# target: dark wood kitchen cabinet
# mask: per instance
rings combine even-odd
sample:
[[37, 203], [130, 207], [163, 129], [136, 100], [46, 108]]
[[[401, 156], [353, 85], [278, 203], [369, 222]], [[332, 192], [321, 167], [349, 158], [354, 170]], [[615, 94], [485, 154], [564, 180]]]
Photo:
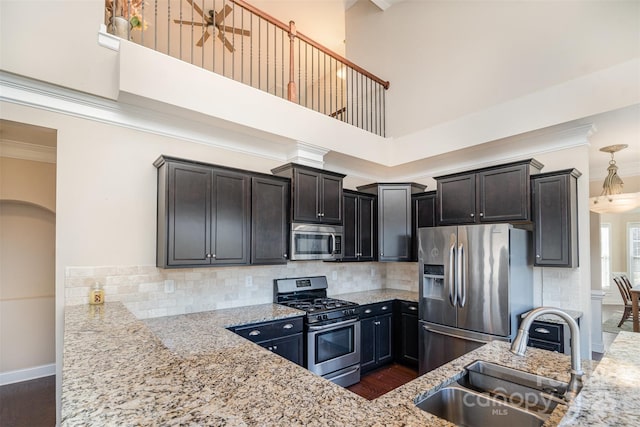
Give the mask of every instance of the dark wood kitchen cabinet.
[[158, 169], [157, 265], [162, 268], [213, 265], [236, 265], [249, 263], [250, 219], [250, 176], [234, 170], [230, 170], [161, 157], [154, 164]]
[[409, 367], [418, 368], [418, 354], [419, 350], [418, 339], [419, 335], [418, 312], [418, 303], [409, 301], [396, 300], [394, 308], [395, 336], [396, 348], [395, 361]]
[[560, 267], [574, 268], [579, 266], [578, 241], [577, 181], [581, 174], [577, 169], [568, 169], [536, 175], [531, 178], [532, 195], [533, 203], [535, 266]]
[[259, 323], [228, 328], [233, 332], [303, 367], [303, 317], [296, 317], [283, 320]]
[[251, 220], [251, 264], [286, 264], [288, 257], [289, 224], [288, 216], [290, 197], [289, 193], [290, 189], [289, 180], [282, 178], [252, 177]]
[[431, 192], [416, 193], [412, 195], [412, 261], [418, 261], [418, 228], [423, 227], [432, 227], [436, 226], [436, 208], [437, 196], [436, 191], [429, 191]]
[[342, 183], [345, 175], [301, 165], [290, 163], [271, 170], [274, 175], [290, 178], [292, 187], [291, 196], [291, 217], [293, 222], [337, 224], [342, 224]]
[[423, 192], [425, 186], [414, 183], [376, 183], [358, 187], [358, 191], [377, 195], [378, 212], [377, 239], [377, 261], [412, 261], [412, 228], [411, 197], [413, 193]]
[[434, 178], [437, 182], [437, 225], [446, 225], [501, 222], [519, 222], [530, 221], [530, 188], [529, 183], [531, 175], [539, 172], [543, 165], [534, 159], [530, 159], [502, 165]]
[[361, 338], [361, 372], [364, 373], [370, 371], [393, 361], [394, 356], [393, 347], [393, 301], [387, 302], [360, 306]]
[[375, 240], [377, 224], [376, 219], [377, 214], [376, 207], [376, 196], [369, 194], [346, 190], [343, 190], [343, 256], [342, 261], [374, 261], [376, 252]]

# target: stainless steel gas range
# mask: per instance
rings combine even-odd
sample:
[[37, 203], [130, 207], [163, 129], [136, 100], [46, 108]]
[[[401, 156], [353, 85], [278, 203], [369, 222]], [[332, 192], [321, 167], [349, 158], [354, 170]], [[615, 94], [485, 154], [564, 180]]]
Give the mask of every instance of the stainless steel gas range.
[[305, 367], [311, 371], [339, 385], [346, 387], [360, 381], [360, 331], [359, 304], [327, 297], [327, 280], [325, 276], [314, 277], [288, 278], [274, 280], [274, 302], [306, 311], [305, 322]]

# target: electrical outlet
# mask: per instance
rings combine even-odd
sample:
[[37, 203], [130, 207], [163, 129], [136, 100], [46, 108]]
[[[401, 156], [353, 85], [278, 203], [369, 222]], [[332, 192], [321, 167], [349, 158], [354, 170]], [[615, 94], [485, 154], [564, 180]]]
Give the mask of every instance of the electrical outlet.
[[165, 293], [173, 293], [175, 290], [175, 281], [170, 279], [164, 281], [164, 287]]
[[332, 271], [332, 280], [337, 280], [338, 277], [337, 272], [338, 271]]
[[248, 275], [249, 276], [245, 276], [245, 285], [248, 286], [252, 286], [253, 284], [252, 276]]

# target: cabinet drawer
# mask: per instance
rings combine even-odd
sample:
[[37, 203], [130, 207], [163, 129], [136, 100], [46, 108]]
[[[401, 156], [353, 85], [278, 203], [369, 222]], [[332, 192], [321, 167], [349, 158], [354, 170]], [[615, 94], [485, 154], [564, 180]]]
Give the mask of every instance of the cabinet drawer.
[[387, 301], [387, 302], [365, 305], [361, 306], [360, 311], [360, 318], [366, 318], [379, 315], [388, 314], [393, 313], [393, 301]]
[[558, 352], [562, 353], [562, 345], [559, 343], [535, 339], [529, 339], [528, 345], [531, 347], [538, 348], [546, 350]]
[[418, 303], [416, 302], [403, 301], [399, 301], [400, 312], [403, 313], [415, 315], [417, 316], [418, 314]]
[[556, 343], [560, 344], [562, 341], [562, 335], [563, 329], [562, 325], [550, 323], [534, 321], [529, 331], [530, 338], [538, 340], [550, 341]]
[[237, 334], [253, 342], [258, 342], [290, 335], [302, 332], [303, 326], [303, 317], [297, 317], [289, 319], [272, 322], [268, 322], [250, 325], [234, 328], [233, 331]]

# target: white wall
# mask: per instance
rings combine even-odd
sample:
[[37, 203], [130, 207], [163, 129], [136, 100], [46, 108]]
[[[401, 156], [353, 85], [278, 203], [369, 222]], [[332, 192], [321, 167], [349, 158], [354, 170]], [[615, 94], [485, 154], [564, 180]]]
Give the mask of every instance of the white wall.
[[[395, 137], [403, 136], [483, 110], [639, 57], [638, 20], [640, 5], [637, 1], [540, 2], [516, 1], [403, 1], [382, 12], [368, 0], [361, 0], [346, 12], [347, 52], [349, 59], [392, 82], [387, 97], [387, 121], [389, 133]], [[563, 98], [556, 98], [556, 106], [549, 104], [554, 111]]]

